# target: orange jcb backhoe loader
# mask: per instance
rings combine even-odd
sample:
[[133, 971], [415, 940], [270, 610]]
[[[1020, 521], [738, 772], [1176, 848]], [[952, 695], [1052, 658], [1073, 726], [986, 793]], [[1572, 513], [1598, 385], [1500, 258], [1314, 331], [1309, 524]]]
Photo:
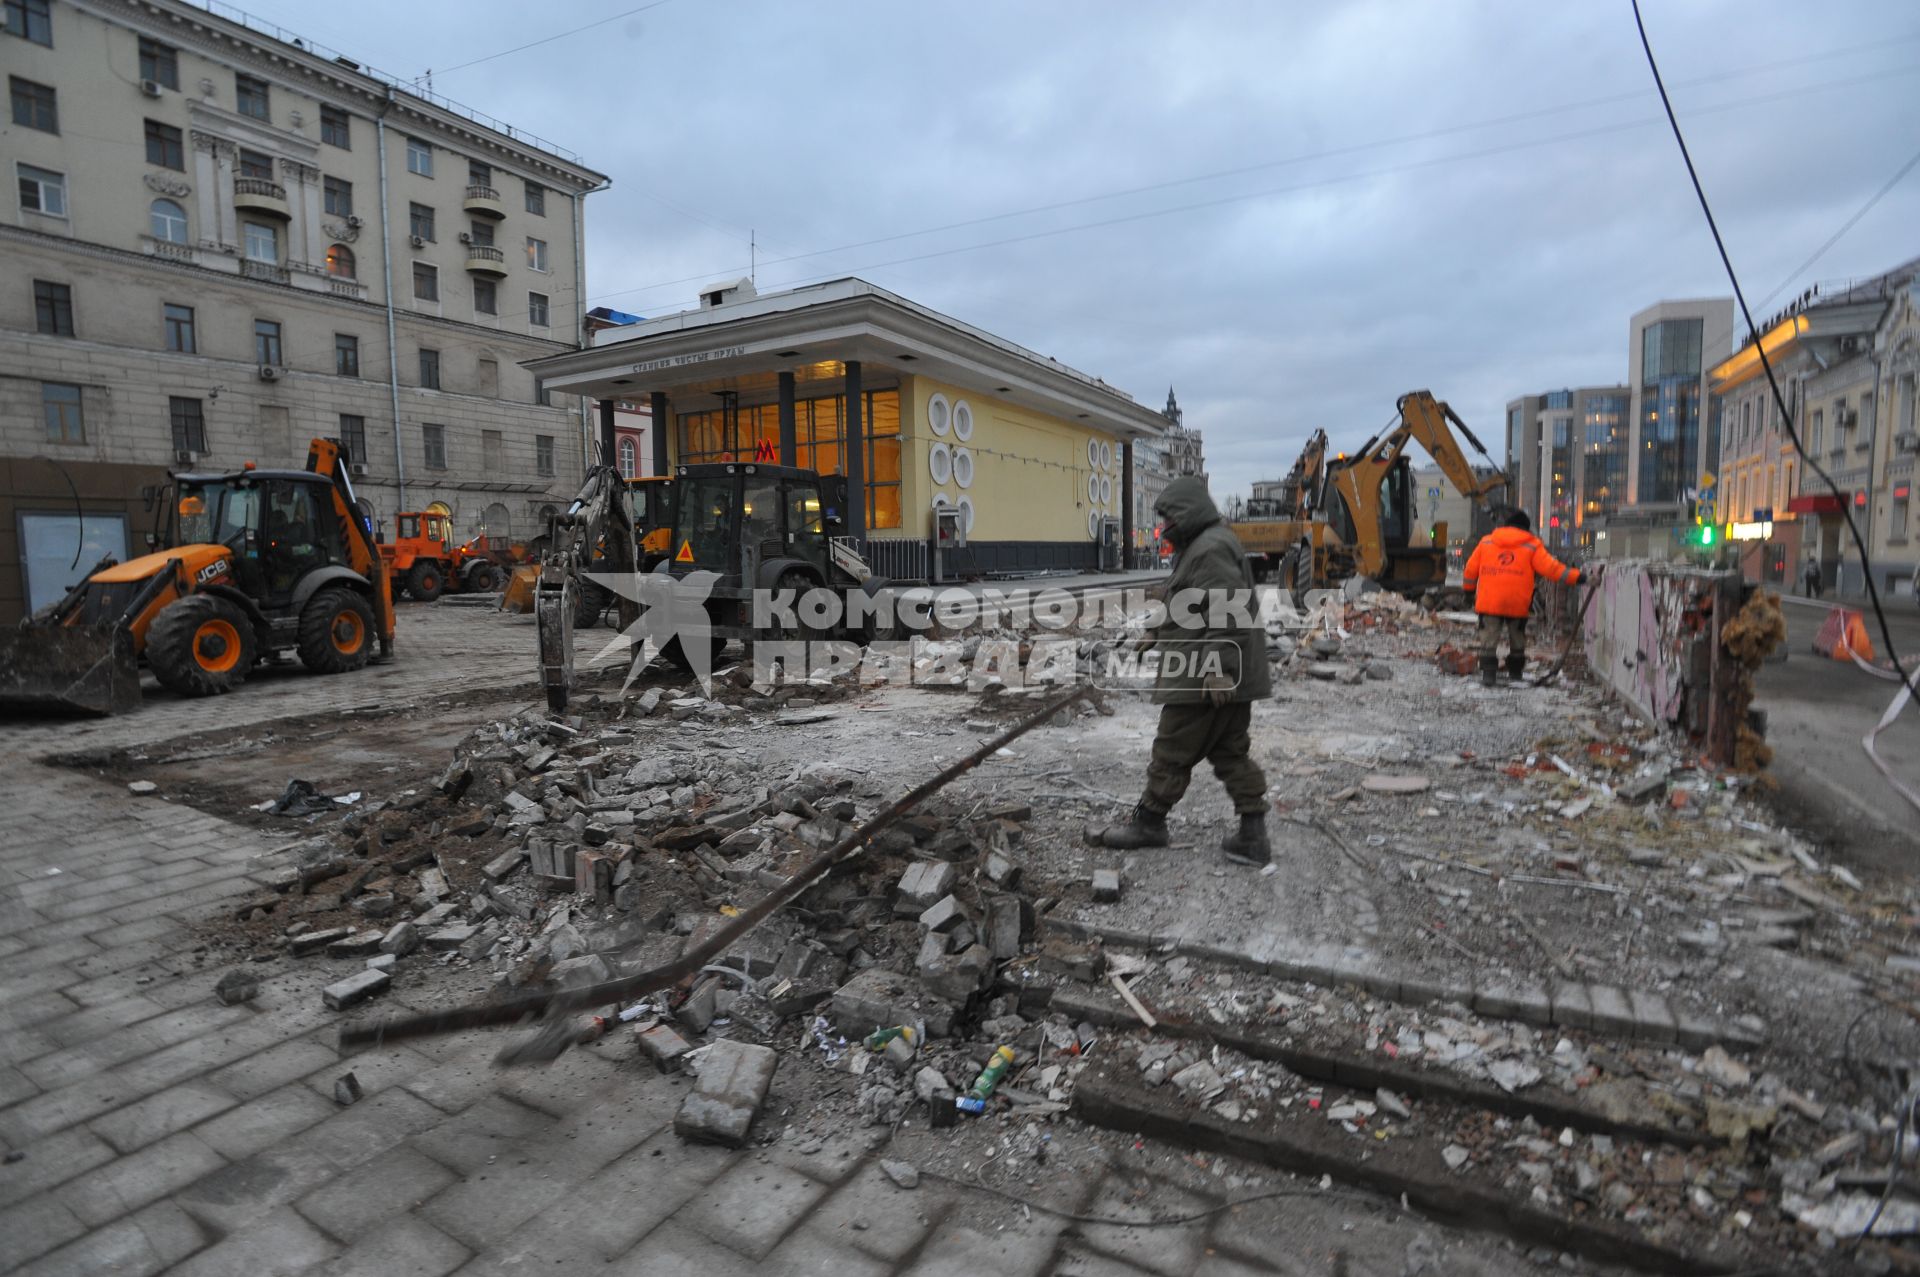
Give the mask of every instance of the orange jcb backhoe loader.
[[107, 557], [69, 593], [0, 637], [0, 705], [106, 714], [136, 708], [140, 702], [140, 664], [143, 660], [163, 686], [188, 696], [214, 695], [239, 686], [259, 658], [291, 648], [308, 668], [324, 674], [358, 670], [372, 659], [376, 642], [383, 657], [391, 654], [394, 623], [389, 573], [359, 508], [338, 440], [315, 438], [303, 470], [261, 470], [251, 465], [225, 474], [175, 474], [164, 493], [169, 527], [155, 541], [167, 547], [120, 564]]

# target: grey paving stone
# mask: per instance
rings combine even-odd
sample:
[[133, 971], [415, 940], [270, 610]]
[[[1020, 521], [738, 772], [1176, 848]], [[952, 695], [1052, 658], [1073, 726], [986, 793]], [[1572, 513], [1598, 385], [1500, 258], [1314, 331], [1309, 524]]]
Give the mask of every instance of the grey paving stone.
[[340, 1246], [290, 1209], [279, 1208], [232, 1234], [173, 1269], [170, 1277], [267, 1277], [271, 1274], [295, 1274], [324, 1262], [340, 1252]]
[[[1132, 1227], [1112, 1225], [1082, 1225], [1077, 1228], [1081, 1244], [1163, 1277], [1185, 1277], [1200, 1258], [1207, 1238], [1203, 1229]], [[1110, 1218], [1148, 1220], [1156, 1216], [1195, 1213], [1219, 1203], [1161, 1180], [1149, 1180], [1147, 1192], [1141, 1193], [1139, 1182], [1111, 1175], [1099, 1187], [1085, 1213]]]
[[1592, 1017], [1591, 1024], [1594, 1031], [1630, 1037], [1636, 1035], [1637, 1026], [1627, 991], [1617, 986], [1595, 983], [1588, 986]]
[[1017, 1232], [1010, 1229], [990, 1235], [968, 1226], [948, 1224], [938, 1228], [907, 1271], [915, 1277], [971, 1277], [984, 1272], [999, 1277], [1036, 1277], [1046, 1269], [1055, 1246], [1056, 1229], [1035, 1219], [1036, 1232]]
[[176, 1207], [162, 1201], [132, 1215], [95, 1230], [18, 1271], [15, 1277], [66, 1277], [110, 1273], [117, 1277], [142, 1277], [163, 1272], [207, 1243], [203, 1230]]
[[189, 1132], [181, 1132], [99, 1168], [68, 1184], [62, 1191], [62, 1199], [89, 1225], [98, 1226], [158, 1199], [169, 1196], [227, 1165], [215, 1151]]
[[1484, 1015], [1538, 1025], [1551, 1023], [1552, 1001], [1546, 986], [1528, 982], [1496, 981], [1490, 981], [1476, 989], [1473, 1005], [1474, 1010]]
[[1577, 982], [1561, 981], [1550, 985], [1550, 994], [1552, 1002], [1552, 1022], [1557, 1025], [1579, 1028], [1590, 1028], [1592, 1023], [1592, 1008], [1591, 999], [1586, 984]]
[[354, 1072], [366, 1094], [375, 1094], [431, 1071], [434, 1066], [430, 1060], [406, 1046], [386, 1047], [345, 1056], [338, 1056], [304, 1077], [305, 1084], [316, 1093], [331, 1099], [335, 1080], [346, 1071]]
[[644, 1143], [579, 1184], [488, 1252], [490, 1258], [509, 1263], [525, 1256], [530, 1266], [546, 1255], [585, 1253], [597, 1262], [618, 1258], [743, 1156], [710, 1146], [685, 1145], [663, 1125]]
[[45, 1027], [48, 1035], [65, 1047], [75, 1046], [102, 1035], [124, 1032], [133, 1026], [166, 1012], [168, 1008], [144, 996], [136, 995], [117, 1002], [87, 1009], [51, 1022]]
[[235, 1101], [223, 1091], [203, 1083], [187, 1083], [172, 1087], [95, 1119], [90, 1125], [93, 1130], [122, 1153], [130, 1153], [159, 1139], [194, 1125], [233, 1106]]
[[88, 1231], [88, 1226], [54, 1194], [39, 1194], [19, 1204], [0, 1211], [0, 1271], [10, 1272], [39, 1256], [68, 1243]]
[[831, 1274], [835, 1277], [885, 1277], [892, 1272], [892, 1265], [852, 1248], [844, 1238], [817, 1229], [810, 1224], [804, 1224], [783, 1240], [767, 1257], [766, 1264], [771, 1271], [813, 1274]]
[[348, 1175], [337, 1176], [298, 1200], [296, 1206], [300, 1213], [336, 1238], [355, 1238], [386, 1218], [417, 1208], [459, 1178], [454, 1172], [404, 1144], [374, 1158]]
[[251, 1099], [293, 1081], [340, 1064], [338, 1052], [328, 1045], [309, 1039], [298, 1039], [271, 1047], [208, 1074], [208, 1081], [242, 1100]]
[[359, 1166], [399, 1143], [446, 1121], [446, 1115], [404, 1090], [393, 1088], [365, 1098], [304, 1132], [290, 1146], [321, 1158], [342, 1170]]
[[[950, 1201], [928, 1181], [923, 1180], [921, 1189], [911, 1193], [899, 1191], [874, 1164], [869, 1162], [808, 1217], [804, 1227], [809, 1231], [893, 1264], [914, 1250], [950, 1208]], [[854, 1228], [855, 1221], [866, 1224], [866, 1228]]]
[[1674, 1042], [1677, 1030], [1673, 1011], [1664, 998], [1650, 991], [1635, 989], [1630, 991], [1629, 995], [1636, 1027], [1636, 1036], [1644, 1040], [1660, 1043]]
[[739, 1147], [744, 1143], [750, 1127], [766, 1097], [777, 1066], [777, 1055], [769, 1048], [722, 1038], [709, 1046], [700, 1061], [698, 1081], [675, 1117], [675, 1128], [684, 1138]]
[[246, 1102], [194, 1128], [195, 1134], [229, 1160], [238, 1161], [275, 1146], [292, 1136], [331, 1117], [337, 1110], [337, 1105], [301, 1085], [288, 1085]]
[[487, 1165], [489, 1158], [513, 1152], [519, 1142], [537, 1136], [551, 1127], [555, 1119], [497, 1095], [486, 1099], [450, 1119], [436, 1112], [432, 1128], [413, 1141], [413, 1147], [466, 1176]]
[[0, 1109], [32, 1097], [40, 1093], [40, 1088], [20, 1070], [10, 1065], [0, 1065]]
[[645, 1238], [606, 1270], [611, 1273], [636, 1277], [744, 1277], [765, 1271], [756, 1264], [675, 1221], [669, 1220], [648, 1233]]
[[326, 1265], [326, 1277], [440, 1277], [462, 1266], [473, 1252], [416, 1215], [398, 1214], [373, 1225], [367, 1233], [355, 1235], [349, 1248]]
[[118, 1155], [105, 1142], [84, 1127], [74, 1127], [19, 1148], [26, 1155], [21, 1161], [0, 1167], [0, 1208], [23, 1201], [37, 1193], [113, 1160]]
[[764, 1258], [828, 1191], [823, 1185], [787, 1169], [754, 1161], [738, 1163], [675, 1214], [678, 1222], [736, 1253], [756, 1260]]

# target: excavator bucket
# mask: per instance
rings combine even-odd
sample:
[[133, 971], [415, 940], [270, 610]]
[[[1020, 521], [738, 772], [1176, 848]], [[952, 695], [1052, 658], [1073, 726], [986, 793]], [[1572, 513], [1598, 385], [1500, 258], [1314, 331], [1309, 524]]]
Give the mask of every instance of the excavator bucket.
[[538, 564], [528, 564], [517, 568], [511, 574], [503, 591], [500, 606], [501, 611], [513, 613], [527, 613], [532, 612], [535, 588], [540, 572]]
[[27, 626], [0, 632], [0, 709], [107, 715], [134, 710], [141, 704], [140, 680], [132, 633], [121, 623], [84, 626]]

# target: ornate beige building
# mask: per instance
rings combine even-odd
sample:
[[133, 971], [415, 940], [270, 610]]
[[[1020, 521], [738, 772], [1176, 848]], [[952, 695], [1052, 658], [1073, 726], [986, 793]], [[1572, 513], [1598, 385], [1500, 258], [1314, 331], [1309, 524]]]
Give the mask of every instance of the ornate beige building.
[[9, 267], [0, 283], [0, 622], [51, 596], [103, 553], [142, 553], [152, 517], [141, 497], [172, 468], [300, 465], [313, 434], [341, 437], [351, 450], [361, 492], [388, 531], [395, 511], [445, 503], [459, 528], [527, 539], [579, 486], [590, 429], [587, 404], [542, 392], [522, 363], [582, 344], [583, 199], [607, 180], [561, 149], [277, 30], [261, 31], [178, 0], [8, 0], [0, 53], [11, 97], [4, 144], [12, 207], [0, 214], [0, 245]]

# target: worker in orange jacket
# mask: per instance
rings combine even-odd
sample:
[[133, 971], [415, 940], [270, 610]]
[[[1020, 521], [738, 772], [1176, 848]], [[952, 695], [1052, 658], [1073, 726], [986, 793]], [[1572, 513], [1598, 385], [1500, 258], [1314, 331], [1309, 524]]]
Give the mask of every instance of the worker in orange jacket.
[[1514, 685], [1519, 683], [1525, 663], [1525, 631], [1537, 576], [1574, 585], [1582, 578], [1579, 570], [1560, 563], [1532, 533], [1530, 519], [1523, 510], [1508, 510], [1500, 525], [1479, 542], [1464, 568], [1464, 588], [1474, 593], [1474, 604], [1478, 619], [1478, 644], [1482, 682], [1488, 688], [1496, 685], [1499, 641], [1503, 632], [1508, 640], [1507, 672]]

